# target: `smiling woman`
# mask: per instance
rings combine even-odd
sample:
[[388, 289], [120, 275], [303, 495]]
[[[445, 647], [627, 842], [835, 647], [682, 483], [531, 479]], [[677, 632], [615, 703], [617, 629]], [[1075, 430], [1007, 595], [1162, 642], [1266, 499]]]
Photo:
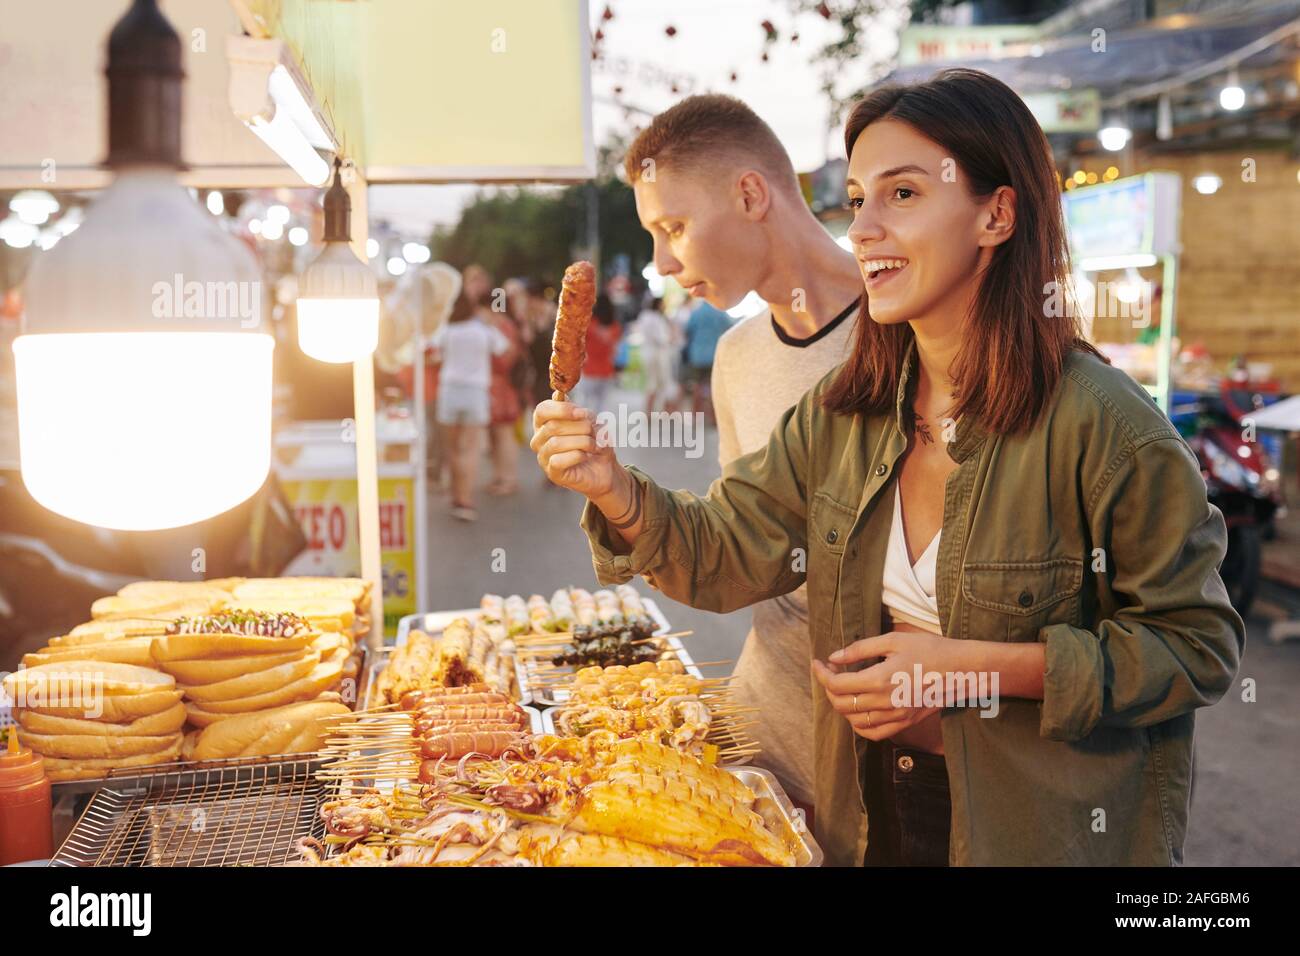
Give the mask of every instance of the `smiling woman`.
[[[836, 864], [1175, 865], [1184, 858], [1195, 709], [1218, 701], [1237, 671], [1245, 632], [1217, 574], [1227, 542], [1223, 516], [1209, 504], [1195, 457], [1141, 387], [1080, 339], [1072, 315], [1044, 302], [1069, 274], [1060, 204], [1047, 140], [1019, 95], [986, 73], [951, 69], [920, 85], [877, 89], [854, 110], [846, 132], [853, 225], [849, 232], [867, 288], [853, 353], [781, 418], [765, 447], [730, 463], [705, 496], [667, 490], [596, 442], [590, 414], [564, 402], [538, 405], [533, 449], [550, 479], [589, 498], [582, 518], [602, 584], [642, 577], [673, 599], [723, 613], [790, 592], [806, 582], [813, 659], [816, 829], [829, 861]], [[920, 688], [945, 687], [941, 706]]]

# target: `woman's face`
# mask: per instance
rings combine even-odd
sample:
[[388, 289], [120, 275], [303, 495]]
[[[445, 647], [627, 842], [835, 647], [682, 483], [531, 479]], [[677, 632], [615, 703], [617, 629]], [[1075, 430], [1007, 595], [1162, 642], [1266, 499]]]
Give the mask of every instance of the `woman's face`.
[[994, 228], [999, 210], [1009, 215], [997, 194], [981, 201], [971, 196], [962, 170], [943, 148], [902, 121], [886, 119], [868, 125], [858, 137], [849, 159], [847, 189], [854, 220], [848, 232], [864, 279], [871, 318], [882, 325], [942, 316], [961, 320], [978, 285], [978, 274], [991, 258], [992, 248], [1007, 237]]

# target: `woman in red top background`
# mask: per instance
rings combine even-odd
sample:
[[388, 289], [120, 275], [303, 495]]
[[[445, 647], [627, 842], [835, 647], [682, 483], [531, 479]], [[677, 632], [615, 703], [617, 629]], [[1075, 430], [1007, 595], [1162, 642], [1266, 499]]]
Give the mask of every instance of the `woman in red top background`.
[[523, 340], [517, 321], [510, 312], [498, 312], [494, 310], [490, 314], [492, 324], [510, 341], [510, 348], [506, 352], [492, 357], [489, 393], [490, 415], [489, 436], [493, 478], [487, 488], [489, 494], [499, 496], [514, 495], [518, 489], [517, 471], [519, 440], [516, 431], [522, 412], [522, 400], [515, 379], [515, 370], [523, 355]]
[[614, 358], [623, 331], [616, 319], [612, 301], [603, 293], [598, 295], [592, 311], [594, 321], [588, 325], [586, 344], [587, 354], [579, 387], [583, 395], [583, 404], [597, 413], [606, 409], [608, 393], [615, 375]]

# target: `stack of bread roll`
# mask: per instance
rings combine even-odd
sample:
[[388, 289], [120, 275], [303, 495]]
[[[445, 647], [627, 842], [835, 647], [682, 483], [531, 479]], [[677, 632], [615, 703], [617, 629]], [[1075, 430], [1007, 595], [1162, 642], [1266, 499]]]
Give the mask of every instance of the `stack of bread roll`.
[[[325, 732], [321, 718], [349, 711], [343, 700], [353, 701], [360, 664], [359, 640], [369, 631], [369, 583], [354, 578], [230, 579], [195, 582], [138, 581], [92, 604], [92, 620], [48, 641], [47, 646], [23, 658], [24, 669], [13, 677], [39, 681], [41, 672], [99, 674], [114, 693], [105, 692], [103, 714], [94, 718], [78, 707], [14, 708], [24, 742], [46, 757], [53, 781], [94, 778], [117, 766], [135, 767], [175, 760], [304, 753], [317, 749]], [[169, 737], [168, 746], [147, 751], [160, 735]], [[114, 738], [108, 743], [88, 742], [91, 737]]]
[[341, 636], [339, 656], [343, 661], [343, 680], [355, 683], [359, 674], [361, 659], [358, 643], [368, 635], [371, 625], [369, 618], [369, 582], [356, 578], [292, 577], [282, 578], [245, 579], [231, 585], [228, 606], [246, 610], [294, 613], [308, 620], [317, 631]]
[[114, 769], [149, 765], [174, 761], [181, 753], [186, 712], [174, 678], [151, 668], [99, 660], [82, 661], [58, 661], [25, 668], [5, 677], [3, 690], [13, 702], [20, 742], [45, 757], [45, 770], [53, 782], [102, 777]]
[[[289, 613], [236, 610], [177, 620], [166, 635], [154, 638], [150, 651], [158, 667], [173, 676], [184, 693], [189, 724], [196, 728], [188, 737], [183, 754], [187, 759], [268, 755], [316, 750], [323, 733], [313, 736], [306, 727], [289, 735], [281, 707], [315, 700], [319, 708], [293, 711], [294, 715], [320, 716], [347, 711], [336, 689], [342, 680], [343, 662], [339, 657], [342, 635], [318, 632], [303, 618]], [[213, 733], [214, 725], [234, 721], [232, 727]], [[298, 746], [297, 750], [280, 749], [287, 744]]]

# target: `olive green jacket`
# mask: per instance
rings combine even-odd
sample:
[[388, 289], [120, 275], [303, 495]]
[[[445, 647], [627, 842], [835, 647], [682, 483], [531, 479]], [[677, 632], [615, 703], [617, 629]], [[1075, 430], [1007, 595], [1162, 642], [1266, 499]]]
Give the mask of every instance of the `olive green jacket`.
[[[940, 718], [952, 800], [950, 862], [956, 865], [1181, 865], [1188, 813], [1195, 709], [1215, 702], [1230, 687], [1244, 646], [1244, 625], [1230, 605], [1218, 572], [1227, 545], [1224, 519], [1211, 505], [1193, 453], [1138, 384], [1093, 356], [1076, 351], [1036, 427], [1018, 436], [989, 435], [970, 419], [960, 421], [946, 449], [958, 468], [948, 477], [935, 583], [942, 633], [953, 640], [1038, 641], [1045, 645], [1044, 700], [1002, 699], [994, 718], [973, 707], [945, 707]], [[893, 508], [892, 481], [907, 444], [904, 428], [915, 350], [898, 392], [896, 414], [832, 415], [819, 405], [833, 371], [781, 418], [766, 447], [730, 463], [705, 496], [664, 490], [637, 468], [628, 469], [645, 489], [643, 530], [631, 553], [590, 502], [581, 516], [602, 585], [641, 576], [673, 600], [723, 613], [808, 585], [812, 650], [817, 659], [882, 630], [881, 583]], [[869, 748], [814, 684], [817, 836], [831, 865], [861, 865], [869, 836], [860, 772]]]

